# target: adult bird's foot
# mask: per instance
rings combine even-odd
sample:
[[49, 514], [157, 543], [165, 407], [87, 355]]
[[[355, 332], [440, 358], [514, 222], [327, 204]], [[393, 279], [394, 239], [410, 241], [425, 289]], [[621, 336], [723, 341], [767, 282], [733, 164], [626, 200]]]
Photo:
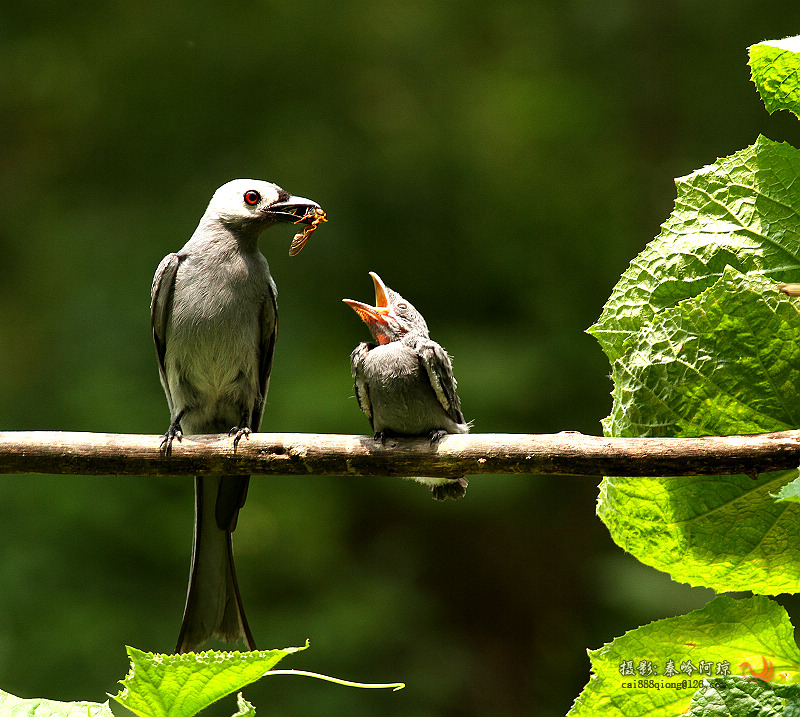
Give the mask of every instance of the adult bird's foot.
[[430, 432], [429, 437], [430, 445], [432, 446], [438, 443], [441, 439], [443, 437], [449, 433], [444, 430], [435, 430]]
[[373, 439], [377, 442], [379, 442], [382, 447], [385, 446], [387, 435], [386, 431], [379, 431], [374, 433]]
[[234, 451], [235, 452], [242, 437], [247, 437], [249, 440], [249, 436], [251, 433], [251, 429], [246, 426], [241, 428], [237, 426], [235, 426], [229, 430], [229, 435], [234, 437], [233, 443]]
[[170, 457], [172, 453], [172, 442], [176, 439], [181, 442], [183, 435], [179, 422], [173, 422], [164, 436], [160, 445], [160, 451], [164, 457]]

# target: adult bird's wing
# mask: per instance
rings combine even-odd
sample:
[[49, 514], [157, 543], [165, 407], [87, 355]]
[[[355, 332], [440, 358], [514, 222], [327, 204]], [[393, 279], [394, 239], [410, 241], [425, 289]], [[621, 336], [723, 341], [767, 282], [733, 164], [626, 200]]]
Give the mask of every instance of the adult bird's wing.
[[363, 365], [367, 353], [376, 346], [370, 343], [362, 342], [355, 348], [351, 354], [351, 371], [354, 381], [355, 396], [362, 411], [367, 417], [371, 426], [374, 430], [373, 419], [373, 415], [368, 386], [364, 378]]
[[437, 343], [429, 339], [420, 339], [416, 343], [415, 347], [437, 398], [447, 414], [455, 423], [464, 423], [464, 418], [462, 412], [459, 398], [456, 391], [457, 384], [453, 372], [450, 358], [446, 351]]
[[170, 411], [173, 409], [172, 400], [166, 376], [165, 364], [166, 342], [166, 331], [173, 300], [176, 274], [182, 259], [177, 253], [171, 253], [164, 257], [156, 270], [151, 289], [151, 321], [153, 336], [157, 354], [160, 378], [168, 400]]
[[259, 350], [259, 395], [253, 408], [251, 422], [251, 428], [255, 431], [259, 430], [263, 414], [264, 407], [269, 387], [270, 376], [273, 363], [274, 350], [278, 329], [276, 294], [272, 286], [269, 293], [262, 306], [260, 329]]

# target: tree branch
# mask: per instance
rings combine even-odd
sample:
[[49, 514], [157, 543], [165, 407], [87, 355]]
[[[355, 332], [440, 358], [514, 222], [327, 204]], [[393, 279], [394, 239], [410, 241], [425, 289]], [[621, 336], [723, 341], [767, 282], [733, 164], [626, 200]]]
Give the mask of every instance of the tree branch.
[[38, 473], [140, 476], [230, 474], [376, 476], [456, 476], [466, 474], [552, 474], [598, 476], [667, 476], [733, 474], [756, 475], [763, 472], [796, 468], [800, 462], [800, 430], [754, 435], [689, 438], [606, 438], [571, 432], [552, 434], [490, 434], [448, 435], [432, 446], [426, 438], [390, 438], [382, 445], [370, 436], [327, 434], [255, 433], [242, 440], [234, 453], [232, 440], [228, 435], [188, 436], [173, 443], [172, 455], [166, 459], [159, 450], [163, 436], [61, 432], [0, 432], [0, 473]]

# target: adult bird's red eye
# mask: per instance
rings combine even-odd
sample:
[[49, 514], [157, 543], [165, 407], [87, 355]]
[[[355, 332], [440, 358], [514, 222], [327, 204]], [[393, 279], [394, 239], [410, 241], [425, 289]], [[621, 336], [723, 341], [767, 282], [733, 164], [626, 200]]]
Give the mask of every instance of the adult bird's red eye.
[[250, 190], [244, 193], [244, 200], [247, 204], [252, 206], [258, 204], [262, 196], [256, 190]]

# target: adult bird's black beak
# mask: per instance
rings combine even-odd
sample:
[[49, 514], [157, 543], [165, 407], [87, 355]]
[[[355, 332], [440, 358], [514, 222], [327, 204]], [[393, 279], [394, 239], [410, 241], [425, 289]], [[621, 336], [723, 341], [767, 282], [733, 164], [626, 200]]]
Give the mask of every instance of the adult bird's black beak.
[[312, 200], [301, 197], [291, 196], [283, 201], [275, 203], [261, 210], [266, 216], [277, 222], [287, 222], [311, 224], [319, 214], [325, 215], [320, 205]]

